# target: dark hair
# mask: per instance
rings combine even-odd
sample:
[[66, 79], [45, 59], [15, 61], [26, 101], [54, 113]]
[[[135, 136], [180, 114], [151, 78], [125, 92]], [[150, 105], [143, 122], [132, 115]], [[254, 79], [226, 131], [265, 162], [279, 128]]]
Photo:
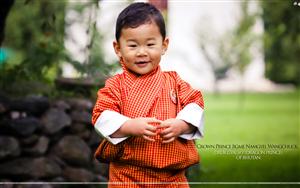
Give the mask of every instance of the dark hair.
[[148, 22], [149, 23], [153, 21], [156, 23], [159, 28], [161, 34], [164, 40], [166, 35], [165, 23], [162, 15], [158, 9], [153, 5], [148, 3], [138, 2], [139, 3], [135, 3], [131, 4], [124, 9], [119, 15], [117, 19], [116, 26], [115, 36], [117, 41], [119, 40], [121, 34], [121, 30], [124, 28], [135, 28], [139, 26]]

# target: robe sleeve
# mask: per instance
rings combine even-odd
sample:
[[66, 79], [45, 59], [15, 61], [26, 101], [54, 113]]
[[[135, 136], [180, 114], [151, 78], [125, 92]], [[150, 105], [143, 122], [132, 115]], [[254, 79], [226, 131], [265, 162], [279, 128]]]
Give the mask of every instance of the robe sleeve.
[[111, 138], [110, 135], [119, 129], [123, 123], [129, 119], [129, 118], [120, 114], [121, 104], [121, 95], [118, 87], [119, 85], [118, 78], [118, 74], [106, 81], [104, 88], [98, 90], [96, 103], [93, 110], [92, 117], [92, 124], [94, 125], [96, 132], [104, 137], [113, 144], [116, 144], [126, 139], [128, 137], [120, 138]]
[[178, 93], [177, 93], [180, 103], [182, 110], [178, 113], [176, 118], [179, 119], [183, 120], [188, 123], [196, 127], [198, 129], [194, 132], [189, 134], [183, 134], [179, 136], [182, 138], [190, 140], [200, 138], [204, 136], [204, 103], [202, 93], [198, 90], [192, 88], [189, 83], [188, 83], [181, 79], [177, 73], [175, 73], [176, 75], [176, 82], [178, 86]]
[[183, 108], [190, 103], [195, 103], [199, 105], [203, 110], [204, 108], [204, 103], [202, 94], [200, 91], [200, 90], [193, 89], [190, 85], [190, 84], [181, 79], [177, 73], [176, 74], [176, 81], [178, 89], [177, 97], [178, 97], [182, 107]]
[[196, 127], [197, 129], [195, 132], [187, 134], [183, 134], [178, 137], [180, 137], [189, 140], [198, 139], [203, 137], [204, 135], [204, 111], [200, 106], [195, 103], [190, 103], [178, 113], [176, 119], [180, 119]]

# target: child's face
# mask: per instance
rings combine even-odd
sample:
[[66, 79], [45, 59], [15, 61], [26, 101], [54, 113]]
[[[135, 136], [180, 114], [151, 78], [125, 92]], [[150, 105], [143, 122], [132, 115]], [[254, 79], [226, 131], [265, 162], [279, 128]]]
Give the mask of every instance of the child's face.
[[121, 35], [118, 42], [115, 41], [113, 44], [116, 53], [119, 57], [124, 63], [127, 68], [128, 69], [133, 72], [140, 75], [146, 74], [158, 67], [161, 57], [167, 49], [169, 41], [168, 38], [163, 39], [158, 27], [154, 22], [143, 24], [135, 28], [125, 28], [121, 30]]

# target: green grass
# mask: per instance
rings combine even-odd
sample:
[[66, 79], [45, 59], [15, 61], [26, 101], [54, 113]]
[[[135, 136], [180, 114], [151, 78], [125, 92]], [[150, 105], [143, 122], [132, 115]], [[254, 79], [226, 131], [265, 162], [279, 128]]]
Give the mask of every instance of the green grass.
[[[255, 93], [242, 95], [238, 94], [221, 94], [217, 96], [212, 94], [208, 94], [204, 95], [205, 101], [205, 137], [197, 142], [199, 152], [201, 156], [201, 162], [200, 173], [193, 173], [193, 181], [200, 182], [300, 182], [300, 146], [299, 142], [300, 116], [299, 90], [294, 92], [286, 93], [259, 94]], [[297, 149], [278, 149], [274, 150], [278, 154], [243, 154], [242, 156], [255, 157], [259, 159], [253, 160], [247, 159], [239, 160], [235, 158], [242, 155], [236, 154], [217, 154], [221, 151], [238, 152], [264, 152], [271, 151], [271, 148], [255, 149], [214, 149], [202, 148], [204, 145], [215, 146], [218, 144], [238, 144], [242, 145], [251, 144], [255, 145], [280, 144], [292, 144], [297, 146]], [[214, 187], [214, 185], [193, 185], [190, 187]], [[255, 185], [255, 187], [264, 187], [264, 185]], [[231, 187], [234, 185], [222, 185]]]

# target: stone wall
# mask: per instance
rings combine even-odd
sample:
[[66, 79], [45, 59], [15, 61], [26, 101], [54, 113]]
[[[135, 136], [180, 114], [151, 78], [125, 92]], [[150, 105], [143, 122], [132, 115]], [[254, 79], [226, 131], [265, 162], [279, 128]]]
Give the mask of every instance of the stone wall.
[[101, 138], [95, 131], [91, 123], [91, 114], [94, 103], [91, 100], [74, 98], [68, 99], [50, 100], [46, 97], [32, 96], [19, 99], [11, 99], [6, 96], [0, 95], [0, 182], [26, 182], [30, 181], [63, 182], [107, 182], [108, 165], [99, 162], [93, 158], [93, 154]]

